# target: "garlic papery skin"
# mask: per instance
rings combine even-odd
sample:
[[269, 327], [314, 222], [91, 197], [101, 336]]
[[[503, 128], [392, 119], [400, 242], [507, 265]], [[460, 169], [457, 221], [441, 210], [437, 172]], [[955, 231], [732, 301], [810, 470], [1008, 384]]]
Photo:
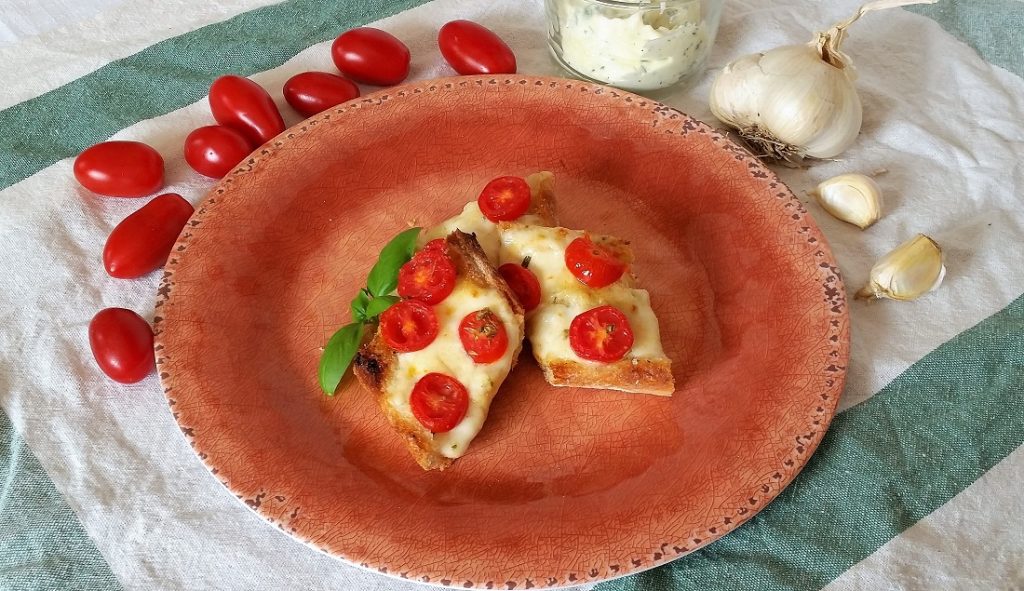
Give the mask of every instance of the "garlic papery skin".
[[837, 156], [849, 147], [860, 132], [862, 121], [862, 106], [854, 85], [854, 75], [849, 67], [840, 68], [827, 63], [812, 45], [793, 45], [774, 49], [765, 53], [745, 56], [726, 66], [713, 83], [710, 104], [711, 111], [720, 120], [737, 131], [758, 156], [797, 163], [808, 157], [823, 159]]
[[710, 106], [712, 113], [725, 124], [735, 129], [759, 157], [799, 164], [804, 158], [827, 159], [837, 157], [853, 143], [860, 131], [863, 118], [863, 108], [854, 83], [856, 78], [851, 59], [840, 50], [847, 28], [867, 12], [913, 4], [930, 4], [938, 0], [875, 0], [864, 5], [851, 17], [816, 35], [808, 44], [779, 47], [763, 53], [744, 56], [728, 64], [715, 79], [711, 89]]
[[812, 193], [824, 210], [838, 219], [865, 229], [880, 219], [881, 215], [882, 193], [881, 189], [873, 179], [862, 174], [851, 173], [837, 176], [820, 183]]
[[934, 240], [924, 234], [918, 234], [899, 246], [876, 263], [871, 270], [868, 284], [856, 294], [857, 299], [878, 298], [886, 298], [898, 300], [914, 300], [922, 295], [938, 288], [944, 278], [946, 270], [944, 265], [942, 251]]

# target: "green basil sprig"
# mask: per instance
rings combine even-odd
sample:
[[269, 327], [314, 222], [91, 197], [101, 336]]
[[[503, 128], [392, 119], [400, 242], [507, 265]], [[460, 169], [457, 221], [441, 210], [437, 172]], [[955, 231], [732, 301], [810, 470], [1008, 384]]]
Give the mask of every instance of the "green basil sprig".
[[331, 337], [322, 353], [318, 369], [319, 384], [326, 395], [332, 396], [352, 362], [362, 342], [365, 324], [376, 322], [377, 317], [400, 299], [391, 293], [397, 288], [399, 269], [410, 260], [415, 251], [416, 241], [421, 228], [414, 227], [399, 234], [384, 247], [369, 274], [366, 287], [361, 289], [349, 305], [353, 322], [342, 327]]

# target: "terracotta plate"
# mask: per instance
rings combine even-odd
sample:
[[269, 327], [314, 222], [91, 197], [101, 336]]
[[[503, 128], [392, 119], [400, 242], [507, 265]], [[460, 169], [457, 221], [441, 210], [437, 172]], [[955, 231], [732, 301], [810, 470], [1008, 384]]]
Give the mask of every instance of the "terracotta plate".
[[[218, 185], [198, 209], [171, 256], [156, 307], [158, 367], [174, 416], [199, 455], [220, 481], [267, 520], [317, 549], [390, 575], [457, 587], [554, 586], [597, 580], [641, 570], [683, 555], [726, 534], [764, 507], [799, 472], [827, 429], [843, 384], [848, 352], [848, 317], [843, 286], [829, 248], [800, 202], [758, 161], [707, 125], [653, 101], [594, 85], [558, 79], [505, 76], [425, 81], [376, 93], [311, 119], [279, 136]], [[315, 377], [320, 349], [335, 329], [348, 321], [348, 305], [384, 242], [411, 222], [426, 225], [455, 214], [491, 177], [544, 170], [554, 171], [562, 224], [632, 239], [636, 253], [635, 270], [650, 291], [678, 388], [673, 399], [548, 387], [531, 359], [524, 358], [500, 392], [484, 429], [466, 456], [444, 473], [422, 473], [388, 426], [370, 396], [351, 382], [333, 399], [320, 394]]]

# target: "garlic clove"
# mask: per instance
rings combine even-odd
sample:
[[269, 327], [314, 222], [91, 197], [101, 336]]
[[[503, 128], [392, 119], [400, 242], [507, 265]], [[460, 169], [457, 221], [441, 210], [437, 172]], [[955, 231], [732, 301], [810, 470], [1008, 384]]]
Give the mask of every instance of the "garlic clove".
[[946, 270], [944, 264], [942, 251], [934, 240], [924, 234], [917, 234], [886, 255], [872, 267], [868, 284], [855, 295], [857, 299], [878, 298], [886, 298], [898, 300], [914, 300], [922, 295], [938, 288], [944, 278]]
[[877, 183], [871, 178], [862, 174], [844, 174], [829, 179], [819, 184], [812, 193], [823, 208], [830, 214], [838, 219], [852, 224], [864, 229], [870, 226], [880, 219], [882, 192]]

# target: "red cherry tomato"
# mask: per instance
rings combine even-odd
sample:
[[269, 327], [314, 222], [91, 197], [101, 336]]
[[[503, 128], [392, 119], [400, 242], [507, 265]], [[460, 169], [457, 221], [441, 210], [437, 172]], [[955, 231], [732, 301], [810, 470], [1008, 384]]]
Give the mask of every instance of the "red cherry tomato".
[[209, 99], [210, 108], [215, 120], [220, 124], [230, 127], [242, 133], [253, 146], [260, 146], [285, 130], [284, 122], [272, 98], [259, 84], [242, 76], [234, 75], [225, 75], [216, 79], [210, 88]]
[[634, 336], [626, 316], [615, 307], [606, 305], [592, 309], [577, 316], [570, 324], [569, 335], [570, 348], [583, 359], [600, 362], [613, 362], [622, 358], [630, 349], [634, 342]]
[[104, 266], [109, 275], [118, 278], [137, 278], [163, 266], [182, 229], [194, 211], [193, 207], [178, 194], [168, 193], [159, 196], [120, 222], [109, 235], [103, 251]]
[[398, 84], [409, 75], [410, 53], [408, 47], [393, 35], [378, 29], [367, 27], [361, 27], [345, 32], [336, 39], [332, 46], [332, 58], [337, 68], [349, 78], [357, 82], [373, 85], [386, 86]]
[[469, 399], [467, 390], [459, 381], [450, 376], [438, 373], [429, 373], [422, 377], [413, 388], [410, 399], [411, 410], [419, 422], [433, 433], [441, 433], [449, 431], [461, 422], [468, 409]]
[[101, 370], [113, 380], [123, 383], [133, 383], [142, 380], [154, 369], [153, 333], [149, 324], [135, 312], [121, 308], [109, 308], [101, 311], [95, 315], [89, 325], [88, 331], [90, 346], [95, 359]]
[[522, 177], [504, 176], [491, 180], [485, 187], [478, 198], [478, 205], [485, 217], [494, 222], [515, 220], [522, 215], [529, 209], [531, 201], [531, 192], [528, 183]]
[[156, 150], [143, 143], [131, 141], [107, 141], [95, 145], [82, 152], [74, 162], [74, 176], [82, 186], [89, 190], [102, 195], [118, 197], [138, 197], [151, 194], [162, 188], [164, 180], [164, 161]]
[[416, 253], [409, 262], [402, 266], [399, 271], [397, 291], [400, 296], [418, 300], [431, 305], [438, 304], [450, 295], [454, 288], [456, 280], [456, 270], [451, 260], [444, 251], [436, 249], [423, 249]]
[[531, 311], [540, 304], [540, 285], [536, 276], [526, 268], [520, 265], [512, 263], [505, 263], [498, 268], [499, 273], [505, 280], [526, 312]]
[[323, 72], [304, 72], [294, 76], [285, 83], [283, 90], [284, 96], [289, 105], [304, 116], [309, 117], [360, 96], [360, 90], [353, 82], [335, 74]]
[[436, 337], [438, 333], [438, 324], [436, 316], [431, 308], [421, 302], [413, 300], [404, 300], [396, 303], [380, 314], [380, 324], [381, 334], [386, 344], [397, 351], [404, 352], [418, 351], [428, 346]]
[[420, 249], [424, 251], [431, 250], [436, 250], [442, 252], [447, 252], [447, 247], [446, 242], [443, 238], [439, 238], [428, 241], [424, 246]]
[[588, 236], [583, 236], [572, 241], [566, 249], [565, 262], [568, 269], [579, 281], [592, 288], [600, 288], [610, 285], [619, 279], [625, 271], [626, 265], [604, 246], [594, 243]]
[[214, 125], [197, 128], [186, 137], [184, 147], [184, 156], [187, 163], [197, 172], [208, 177], [222, 178], [251, 153], [252, 147], [245, 136], [232, 128], [220, 125]]
[[461, 322], [459, 328], [460, 339], [468, 355], [478, 364], [487, 364], [499, 360], [505, 353], [508, 347], [508, 338], [506, 329], [501, 319], [489, 309], [485, 308], [468, 314]]
[[456, 72], [463, 75], [482, 74], [511, 74], [516, 73], [517, 68], [515, 55], [506, 43], [492, 31], [474, 22], [466, 20], [455, 20], [444, 25], [440, 30], [438, 37], [438, 45], [444, 58]]

